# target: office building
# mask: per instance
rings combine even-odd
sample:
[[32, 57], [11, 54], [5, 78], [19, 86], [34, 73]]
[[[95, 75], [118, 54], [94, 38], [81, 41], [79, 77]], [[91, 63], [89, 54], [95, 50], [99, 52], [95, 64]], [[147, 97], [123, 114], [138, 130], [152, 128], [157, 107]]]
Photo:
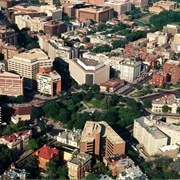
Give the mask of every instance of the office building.
[[81, 130], [79, 129], [73, 129], [73, 131], [68, 131], [66, 128], [65, 131], [59, 133], [57, 137], [57, 141], [62, 143], [65, 144], [78, 148], [79, 148], [79, 144], [81, 137]]
[[159, 153], [159, 147], [161, 147], [165, 145], [167, 145], [168, 141], [168, 137], [157, 127], [154, 125], [155, 123], [153, 120], [148, 117], [141, 117], [139, 118], [134, 120], [133, 137], [137, 139], [139, 142], [139, 143], [143, 145], [144, 149], [144, 151], [148, 153], [150, 155], [154, 155]]
[[92, 161], [92, 156], [86, 153], [81, 153], [83, 152], [79, 153], [78, 154], [73, 156], [71, 160], [67, 162], [68, 174], [69, 179], [72, 180], [79, 180], [84, 179], [85, 175], [85, 173], [91, 170], [92, 164], [91, 165]]
[[91, 4], [97, 6], [104, 6], [104, 4], [105, 0], [83, 0], [83, 2], [85, 2], [87, 4]]
[[31, 89], [37, 88], [36, 87], [36, 75], [39, 71], [39, 67], [42, 66], [51, 66], [53, 65], [53, 61], [50, 59], [48, 57], [41, 49], [31, 49], [33, 50], [26, 51], [15, 56], [13, 56], [13, 58], [8, 60], [8, 71], [13, 71], [17, 73], [23, 77], [24, 79], [24, 88]]
[[163, 69], [166, 73], [167, 71], [168, 77], [167, 82], [174, 84], [177, 84], [175, 83], [179, 82], [180, 78], [180, 62], [178, 61], [168, 60], [167, 62], [163, 64]]
[[148, 0], [130, 0], [133, 5], [138, 8], [143, 8], [148, 6]]
[[23, 79], [20, 75], [8, 72], [0, 72], [0, 94], [3, 95], [9, 96], [12, 97], [16, 97], [20, 95], [23, 95]]
[[108, 1], [104, 3], [106, 7], [107, 6], [113, 8], [115, 12], [119, 15], [124, 14], [126, 12], [128, 12], [132, 10], [132, 3], [128, 0], [123, 0], [119, 1], [118, 2], [116, 1]]
[[88, 8], [84, 8], [78, 9], [76, 11], [76, 19], [77, 19], [82, 22], [84, 22], [91, 19], [97, 22], [111, 20], [113, 17], [113, 8], [107, 7], [100, 8], [98, 7], [92, 7]]
[[96, 122], [90, 121], [86, 121], [84, 128], [82, 132], [80, 143], [80, 150], [81, 152], [85, 152], [90, 154], [95, 155], [98, 157], [106, 156], [110, 156], [116, 154], [124, 154], [125, 152], [125, 142], [109, 125], [104, 121]]
[[39, 67], [39, 74], [38, 72], [36, 76], [37, 84], [37, 88], [38, 92], [46, 95], [50, 95], [52, 97], [59, 94], [61, 91], [61, 77], [54, 69], [52, 72], [51, 67], [47, 66], [45, 66], [41, 67], [43, 66]]
[[108, 80], [109, 79], [110, 67], [107, 65], [103, 65], [105, 64], [101, 62], [101, 63], [95, 60], [91, 59], [82, 58], [80, 59], [74, 59], [69, 61], [69, 67], [70, 75], [76, 80], [78, 84], [83, 85], [81, 84], [86, 84], [90, 86], [94, 84], [99, 84]]
[[173, 36], [176, 34], [180, 33], [180, 27], [179, 26], [174, 24], [175, 25], [171, 24], [167, 24], [167, 25], [163, 27], [163, 33], [166, 34], [164, 33], [171, 34]]
[[141, 62], [139, 62], [128, 60], [123, 60], [125, 61], [121, 61], [119, 65], [120, 77], [122, 79], [126, 81], [130, 82], [134, 81], [137, 77], [140, 77], [141, 71]]

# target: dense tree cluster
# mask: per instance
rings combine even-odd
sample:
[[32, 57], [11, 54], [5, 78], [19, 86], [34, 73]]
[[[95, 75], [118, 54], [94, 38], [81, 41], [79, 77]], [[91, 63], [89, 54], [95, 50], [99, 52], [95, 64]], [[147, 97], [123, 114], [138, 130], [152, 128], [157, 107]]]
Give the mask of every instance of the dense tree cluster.
[[156, 15], [154, 15], [150, 18], [150, 22], [156, 29], [157, 30], [162, 30], [163, 26], [168, 25], [166, 24], [172, 23], [179, 22], [180, 16], [180, 12], [178, 11], [162, 11], [162, 12]]

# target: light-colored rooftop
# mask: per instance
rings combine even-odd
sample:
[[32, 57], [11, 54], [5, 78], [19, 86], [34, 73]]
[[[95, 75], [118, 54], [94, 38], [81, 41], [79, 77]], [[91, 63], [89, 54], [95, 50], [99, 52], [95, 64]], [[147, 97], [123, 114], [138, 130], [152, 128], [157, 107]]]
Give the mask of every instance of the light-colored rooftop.
[[167, 128], [168, 129], [179, 132], [180, 134], [180, 126], [175, 125], [166, 123], [161, 121], [161, 122], [157, 124], [157, 127]]
[[152, 101], [153, 104], [157, 104], [170, 105], [175, 104], [173, 103], [178, 103], [178, 99], [177, 101], [176, 96], [175, 94], [166, 94], [166, 95], [160, 98], [154, 99]]
[[124, 65], [132, 67], [135, 67], [141, 65], [141, 64], [140, 60], [139, 62], [135, 61], [125, 60], [123, 61], [122, 62], [121, 60], [120, 65]]
[[124, 141], [110, 126], [104, 121], [96, 122], [90, 121], [86, 121], [86, 123], [83, 130], [81, 140], [81, 142], [85, 141], [89, 141], [90, 142], [94, 140], [94, 137], [92, 135], [92, 131], [96, 132], [94, 133], [100, 134], [100, 132], [102, 136], [108, 138], [111, 142], [111, 143], [115, 144], [119, 144], [124, 143]]
[[21, 53], [13, 57], [13, 59], [20, 59], [24, 61], [31, 61], [29, 62], [36, 60], [44, 60], [42, 59], [47, 60], [48, 58], [48, 57], [41, 49], [35, 48], [37, 49], [34, 49], [27, 51]]
[[160, 147], [159, 149], [163, 152], [174, 150], [179, 148], [179, 146], [175, 144], [173, 145], [168, 145]]
[[82, 8], [77, 11], [83, 11], [88, 12], [95, 13], [99, 12], [97, 13], [103, 12], [109, 9], [112, 9], [109, 7], [106, 7], [102, 8]]
[[4, 77], [15, 78], [21, 78], [21, 76], [17, 74], [12, 73], [5, 71], [1, 73], [0, 72], [0, 77]]

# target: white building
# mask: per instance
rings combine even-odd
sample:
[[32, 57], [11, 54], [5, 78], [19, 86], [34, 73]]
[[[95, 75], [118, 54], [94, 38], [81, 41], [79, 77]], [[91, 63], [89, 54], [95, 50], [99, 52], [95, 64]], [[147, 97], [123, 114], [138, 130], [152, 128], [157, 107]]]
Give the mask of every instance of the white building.
[[136, 78], [140, 76], [141, 70], [141, 64], [143, 63], [139, 62], [127, 60], [123, 60], [125, 61], [121, 61], [119, 65], [119, 69], [118, 69], [120, 72], [120, 78], [129, 82], [131, 82], [135, 80]]
[[74, 147], [79, 148], [79, 144], [81, 136], [81, 132], [83, 132], [79, 129], [75, 129], [72, 131], [67, 131], [67, 129], [64, 130], [66, 131], [64, 131], [57, 136], [57, 141], [63, 143]]

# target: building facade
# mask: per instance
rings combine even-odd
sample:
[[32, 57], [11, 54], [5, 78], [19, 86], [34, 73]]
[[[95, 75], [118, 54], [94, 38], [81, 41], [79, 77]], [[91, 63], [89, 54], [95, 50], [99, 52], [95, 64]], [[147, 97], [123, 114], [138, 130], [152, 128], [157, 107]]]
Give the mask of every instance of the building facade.
[[84, 22], [91, 19], [97, 22], [103, 21], [110, 20], [113, 18], [113, 8], [108, 7], [98, 8], [94, 7], [96, 8], [85, 8], [77, 9], [76, 12], [76, 19], [78, 19], [80, 21]]
[[59, 150], [55, 148], [52, 148], [46, 145], [45, 145], [39, 149], [32, 154], [37, 157], [38, 163], [39, 161], [38, 167], [43, 169], [46, 170], [47, 170], [47, 167], [46, 166], [48, 162], [54, 161], [58, 161], [59, 159]]
[[113, 8], [115, 12], [119, 15], [124, 14], [126, 12], [127, 12], [131, 11], [132, 7], [132, 3], [128, 0], [123, 0], [122, 2], [122, 0], [118, 2], [112, 1], [108, 1], [104, 3], [106, 7], [107, 6]]
[[78, 153], [78, 154], [73, 156], [71, 160], [67, 162], [68, 174], [70, 180], [77, 180], [84, 179], [85, 175], [85, 173], [91, 170], [92, 164], [92, 156], [86, 153]]
[[37, 88], [38, 92], [43, 94], [50, 95], [52, 97], [60, 93], [61, 91], [61, 77], [54, 69], [52, 72], [51, 67], [47, 66], [42, 67], [42, 65], [39, 69], [39, 74], [38, 72], [36, 76], [37, 84]]
[[143, 8], [147, 6], [148, 6], [148, 0], [131, 0], [131, 2], [135, 7], [139, 8]]
[[134, 120], [133, 137], [137, 139], [141, 145], [142, 144], [144, 147], [146, 152], [150, 155], [154, 155], [159, 153], [159, 147], [161, 147], [165, 145], [167, 145], [168, 141], [168, 137], [160, 130], [154, 125], [154, 121], [153, 120], [149, 120], [148, 117], [141, 117], [139, 118]]
[[13, 73], [7, 72], [0, 72], [0, 94], [3, 95], [9, 96], [12, 97], [18, 97], [16, 96], [22, 95], [24, 94], [23, 87], [23, 78], [19, 75]]
[[167, 73], [165, 71], [161, 70], [160, 71], [153, 73], [153, 75], [151, 81], [152, 84], [159, 87], [165, 84], [166, 84], [167, 80]]
[[120, 77], [120, 78], [129, 82], [135, 81], [134, 80], [138, 77], [140, 77], [141, 69], [141, 62], [132, 61], [124, 60], [125, 61], [121, 61], [119, 65]]
[[90, 86], [94, 84], [98, 84], [98, 85], [103, 82], [107, 81], [109, 79], [110, 67], [107, 65], [103, 65], [105, 64], [101, 62], [101, 63], [92, 59], [80, 58], [82, 59], [74, 59], [69, 61], [69, 68], [70, 74], [78, 83], [79, 84], [85, 84], [90, 85]]
[[23, 77], [24, 79], [24, 88], [31, 89], [37, 88], [36, 87], [36, 75], [39, 71], [39, 67], [42, 66], [52, 66], [53, 62], [52, 60], [48, 58], [48, 57], [42, 50], [38, 49], [31, 49], [33, 50], [26, 51], [15, 56], [13, 56], [13, 58], [8, 60], [8, 71], [13, 71], [17, 73]]
[[176, 34], [180, 33], [180, 27], [178, 25], [168, 24], [167, 25], [163, 27], [163, 33], [171, 34], [173, 36]]
[[79, 129], [73, 129], [73, 131], [67, 131], [67, 129], [64, 129], [66, 130], [58, 134], [57, 139], [57, 141], [63, 143], [74, 147], [79, 148], [79, 144], [81, 136], [81, 130]]
[[110, 156], [116, 154], [124, 154], [125, 152], [125, 141], [108, 125], [105, 121], [101, 121], [97, 123], [92, 121], [86, 121], [86, 123], [82, 132], [80, 144], [80, 151], [95, 155], [98, 157], [106, 156]]
[[167, 82], [174, 84], [177, 84], [175, 83], [179, 82], [180, 78], [180, 62], [178, 61], [168, 60], [167, 62], [163, 64], [163, 69], [166, 73], [167, 72], [168, 77]]

